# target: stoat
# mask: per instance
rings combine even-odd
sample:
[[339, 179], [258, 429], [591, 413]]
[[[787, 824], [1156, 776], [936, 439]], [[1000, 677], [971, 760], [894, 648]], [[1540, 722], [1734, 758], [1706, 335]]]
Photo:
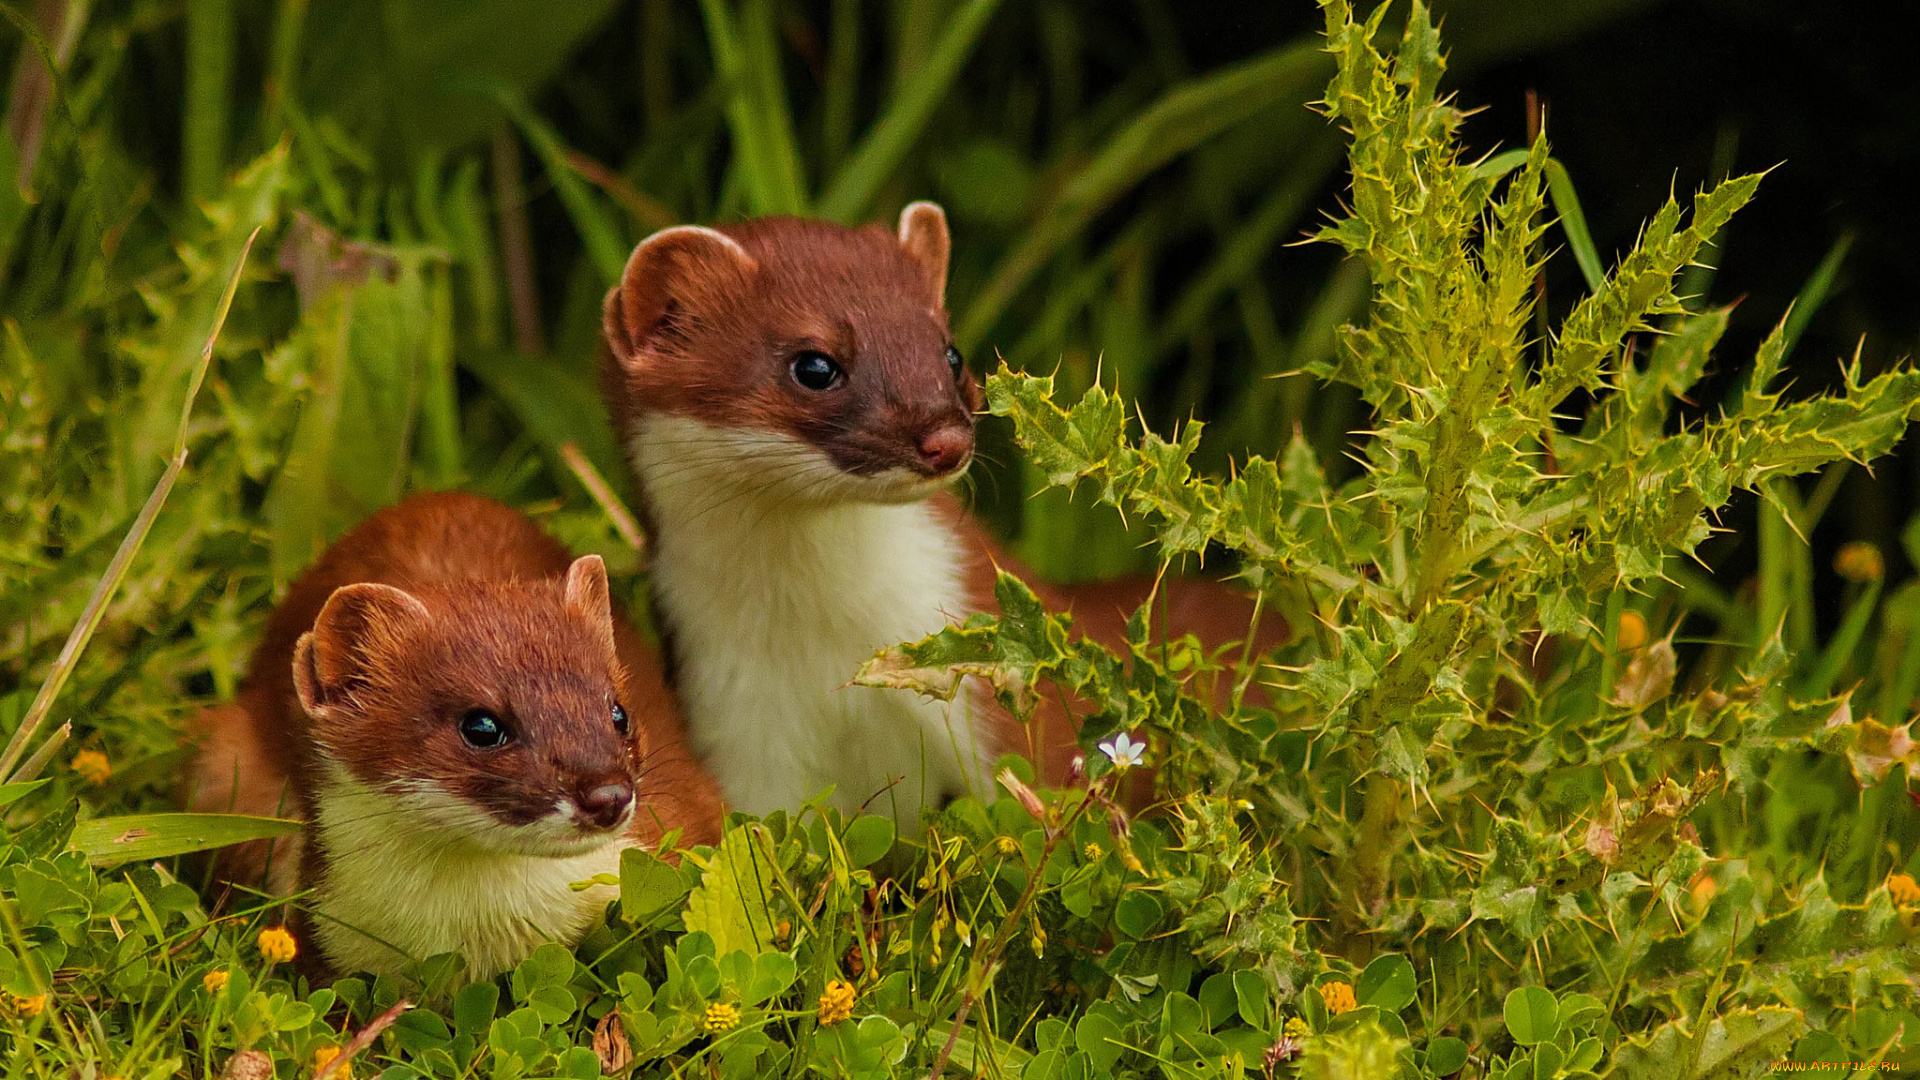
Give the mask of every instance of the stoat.
[[544, 941], [577, 941], [614, 893], [606, 884], [576, 891], [572, 885], [618, 870], [621, 851], [680, 827], [688, 843], [714, 839], [719, 815], [716, 791], [685, 750], [679, 719], [653, 655], [616, 614], [599, 556], [576, 559], [519, 512], [477, 496], [443, 493], [415, 496], [375, 515], [338, 540], [295, 584], [273, 613], [236, 702], [204, 713], [189, 802], [194, 810], [293, 815], [306, 823], [295, 844], [256, 842], [230, 851], [217, 868], [227, 880], [282, 896], [311, 889], [290, 922], [310, 974], [401, 971], [409, 962], [449, 951], [465, 955], [467, 978], [486, 978], [511, 967]]
[[[950, 240], [941, 208], [922, 201], [903, 210], [896, 231], [787, 218], [665, 229], [639, 244], [603, 308], [609, 352], [603, 381], [614, 424], [635, 469], [651, 545], [651, 586], [674, 687], [694, 743], [732, 806], [754, 813], [793, 808], [827, 788], [843, 811], [866, 806], [915, 822], [920, 809], [968, 792], [991, 798], [990, 765], [1008, 748], [1051, 759], [1057, 781], [1074, 742], [1064, 723], [1044, 747], [1023, 746], [1024, 735], [984, 698], [937, 703], [908, 692], [848, 685], [860, 665], [884, 647], [917, 639], [992, 605], [993, 566], [1008, 564], [947, 491], [972, 461], [981, 390], [951, 338], [944, 298]], [[1222, 622], [1244, 637], [1252, 602], [1209, 581], [1177, 584], [1170, 599], [1190, 625]], [[1137, 605], [1152, 583], [1138, 581], [1089, 593], [1089, 607]], [[1114, 644], [1124, 620], [1095, 610]], [[1072, 606], [1071, 593], [1041, 589], [1054, 607]]]

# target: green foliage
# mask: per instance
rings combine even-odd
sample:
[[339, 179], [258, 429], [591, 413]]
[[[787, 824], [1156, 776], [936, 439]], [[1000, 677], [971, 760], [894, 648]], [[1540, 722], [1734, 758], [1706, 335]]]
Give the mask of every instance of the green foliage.
[[[1728, 309], [1684, 303], [1678, 282], [1758, 184], [1748, 176], [1666, 205], [1609, 274], [1582, 229], [1571, 178], [1541, 142], [1476, 161], [1465, 152], [1428, 13], [1327, 5], [1327, 33], [1206, 73], [1164, 56], [1081, 101], [1075, 24], [984, 0], [898, 6], [885, 43], [899, 77], [864, 71], [860, 4], [835, 2], [817, 85], [789, 77], [782, 41], [808, 41], [808, 11], [767, 1], [567, 6], [530, 21], [512, 4], [104, 5], [18, 60], [51, 89], [11, 101], [0, 161], [0, 235], [0, 732], [40, 723], [0, 773], [0, 1039], [11, 1076], [218, 1076], [244, 1050], [294, 1077], [408, 1000], [353, 1061], [356, 1076], [1015, 1076], [1046, 1080], [1164, 1077], [1697, 1077], [1750, 1075], [1774, 1059], [1916, 1061], [1914, 873], [1908, 708], [1920, 686], [1920, 583], [1856, 574], [1834, 636], [1816, 641], [1806, 543], [1844, 474], [1897, 440], [1920, 392], [1914, 373], [1848, 371], [1839, 394], [1793, 399], [1775, 384], [1845, 250], [1837, 246], [1725, 400], [1701, 400]], [[1018, 713], [1051, 681], [1083, 719], [1086, 782], [1035, 794], [1014, 765], [996, 802], [959, 801], [903, 842], [886, 819], [820, 811], [733, 822], [717, 848], [623, 856], [619, 901], [576, 949], [545, 946], [500, 981], [465, 985], [455, 957], [427, 958], [411, 976], [310, 987], [261, 954], [259, 934], [279, 917], [242, 894], [211, 920], [188, 849], [285, 830], [277, 821], [168, 815], [187, 713], [231, 693], [273, 594], [343, 527], [412, 488], [464, 485], [534, 509], [557, 536], [631, 570], [635, 559], [567, 470], [565, 443], [610, 477], [620, 456], [589, 379], [600, 295], [631, 242], [658, 225], [776, 209], [862, 220], [930, 190], [953, 210], [955, 326], [1012, 361], [988, 386], [1024, 451], [1008, 487], [1052, 485], [1023, 512], [1026, 550], [1058, 577], [1226, 552], [1288, 642], [1268, 657], [1155, 638], [1139, 612], [1120, 656], [1078, 639], [1015, 578], [999, 580], [1001, 612], [876, 657], [864, 681], [950, 696], [972, 675]], [[1327, 254], [1350, 256], [1283, 326], [1261, 278], [1338, 160], [1339, 128], [1351, 133], [1349, 212], [1319, 232]], [[644, 30], [637, 72], [600, 80], [641, 95], [647, 135], [610, 166], [582, 154], [623, 118], [560, 63], [630, 13]], [[1729, 590], [1685, 562], [1740, 490], [1767, 500], [1754, 587]], [[1544, 340], [1534, 291], [1553, 209], [1590, 291]], [[1594, 0], [1536, 22], [1452, 15], [1450, 40], [1479, 59], [1604, 12]], [[1233, 340], [1252, 358], [1137, 407], [1176, 351]], [[135, 82], [123, 57], [186, 22], [180, 101]], [[1132, 774], [1100, 746], [1122, 733], [1146, 741], [1160, 806], [1134, 817], [1115, 801]], [[141, 127], [162, 107], [185, 115], [179, 185]], [[526, 234], [525, 191], [547, 187], [576, 237]], [[1166, 425], [1210, 398], [1210, 379], [1246, 392], [1220, 424]], [[1208, 260], [1168, 290], [1154, 268], [1200, 241]], [[1022, 70], [1023, 34], [1048, 41], [1046, 72]], [[1296, 106], [1324, 82], [1326, 126]], [[1260, 380], [1297, 367], [1334, 385]], [[1037, 120], [1036, 78], [1061, 100]]]

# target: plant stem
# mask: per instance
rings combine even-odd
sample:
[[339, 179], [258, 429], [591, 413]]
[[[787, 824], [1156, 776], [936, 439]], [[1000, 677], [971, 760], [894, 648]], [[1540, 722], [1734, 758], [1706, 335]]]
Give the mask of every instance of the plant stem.
[[1377, 771], [1369, 777], [1363, 797], [1363, 811], [1358, 842], [1343, 875], [1349, 902], [1344, 908], [1350, 952], [1354, 943], [1361, 941], [1360, 933], [1385, 895], [1393, 849], [1402, 817], [1402, 800], [1399, 782]]
[[[1064, 837], [1070, 834], [1072, 827], [1094, 801], [1091, 786], [1088, 793], [1060, 825], [1049, 831], [1039, 858], [1030, 872], [1025, 888], [982, 951], [984, 955], [972, 961], [964, 995], [955, 1015], [947, 1039], [935, 1059], [927, 1080], [939, 1080], [961, 1033], [966, 1018], [984, 986], [997, 968], [1001, 957], [1022, 917], [1036, 895], [1044, 876], [1044, 868]], [[1110, 773], [1093, 783], [1104, 783], [1115, 774]]]
[[527, 213], [518, 137], [510, 125], [502, 125], [493, 139], [493, 176], [500, 244], [510, 297], [510, 314], [516, 347], [526, 356], [538, 356], [544, 353], [540, 332], [539, 300], [534, 272], [531, 231]]

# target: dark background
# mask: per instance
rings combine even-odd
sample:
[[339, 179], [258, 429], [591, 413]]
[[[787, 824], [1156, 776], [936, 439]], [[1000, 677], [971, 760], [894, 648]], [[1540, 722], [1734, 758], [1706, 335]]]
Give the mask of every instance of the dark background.
[[[1700, 404], [1713, 401], [1790, 304], [1831, 245], [1846, 235], [1853, 239], [1834, 286], [1795, 349], [1790, 395], [1831, 388], [1857, 347], [1869, 376], [1913, 357], [1920, 334], [1920, 82], [1913, 74], [1913, 43], [1920, 38], [1920, 6], [1744, 0], [1670, 0], [1605, 22], [1541, 52], [1482, 65], [1454, 54], [1449, 83], [1462, 107], [1484, 109], [1467, 122], [1465, 139], [1475, 153], [1526, 144], [1529, 92], [1538, 96], [1555, 153], [1569, 168], [1603, 263], [1623, 252], [1671, 191], [1684, 198], [1725, 174], [1770, 170], [1755, 200], [1738, 215], [1722, 243], [1710, 303], [1739, 302], [1712, 377], [1694, 395]], [[1898, 540], [1920, 486], [1920, 450], [1910, 440], [1871, 471], [1856, 467], [1813, 537], [1823, 623], [1835, 617], [1839, 584], [1828, 565], [1839, 543], [1864, 538], [1881, 546], [1895, 580], [1913, 569]], [[1176, 11], [1181, 40], [1200, 67], [1230, 62], [1321, 25], [1316, 13], [1287, 5], [1193, 4]], [[1752, 569], [1753, 496], [1743, 494], [1723, 521], [1730, 532], [1709, 543], [1705, 555], [1730, 585]], [[1548, 264], [1548, 303], [1555, 322], [1583, 291], [1576, 266], [1563, 255]], [[1475, 3], [1453, 17], [1497, 21], [1503, 16]], [[1344, 180], [1322, 192], [1320, 206], [1334, 207]], [[1444, 20], [1454, 5], [1436, 4]]]

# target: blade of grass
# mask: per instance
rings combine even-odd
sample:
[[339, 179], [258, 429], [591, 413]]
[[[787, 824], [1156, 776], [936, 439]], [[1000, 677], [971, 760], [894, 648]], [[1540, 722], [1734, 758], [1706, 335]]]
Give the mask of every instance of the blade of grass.
[[184, 190], [190, 200], [206, 199], [219, 192], [226, 167], [230, 84], [235, 47], [235, 14], [233, 0], [188, 0], [186, 7], [186, 55], [182, 124], [182, 165]]
[[31, 705], [0, 756], [0, 783], [10, 776], [70, 675], [145, 539], [186, 462], [188, 425], [194, 402], [212, 358], [214, 346], [230, 310], [250, 250], [260, 231], [257, 226], [247, 239], [215, 311], [213, 323], [199, 363], [190, 380], [172, 458], [100, 580]]
[[1560, 160], [1550, 158], [1546, 166], [1549, 194], [1570, 248], [1590, 292], [1598, 292], [1604, 284], [1605, 274], [1568, 171]]
[[103, 616], [108, 602], [121, 583], [186, 461], [186, 453], [183, 449], [173, 457], [99, 583], [17, 730], [0, 756], [0, 782], [5, 782], [24, 753], [28, 743], [46, 718], [54, 700], [77, 664], [79, 656]]
[[743, 179], [750, 211], [757, 215], [805, 213], [807, 202], [791, 125], [780, 83], [781, 61], [774, 43], [771, 10], [766, 0], [749, 0], [738, 21], [726, 0], [701, 0], [716, 72], [729, 90], [726, 111], [738, 159], [736, 171]]
[[1830, 248], [1798, 294], [1785, 320], [1783, 358], [1791, 353], [1800, 336], [1826, 299], [1839, 269], [1854, 241], [1853, 233], [1849, 232], [1841, 235]]
[[515, 343], [522, 354], [540, 357], [545, 351], [541, 330], [539, 295], [536, 287], [531, 230], [528, 218], [519, 143], [511, 128], [504, 125], [496, 131], [492, 141], [493, 187], [503, 271], [508, 286], [509, 316]]
[[581, 237], [592, 263], [607, 286], [619, 282], [631, 246], [611, 215], [569, 161], [569, 150], [552, 127], [534, 112], [519, 95], [503, 84], [493, 86], [493, 95], [520, 129], [541, 161], [547, 175]]
[[1811, 698], [1825, 697], [1832, 693], [1833, 687], [1857, 649], [1874, 612], [1882, 590], [1882, 581], [1870, 581], [1850, 606], [1841, 624], [1796, 689], [1796, 696]]
[[1778, 631], [1789, 649], [1798, 652], [1810, 649], [1812, 636], [1811, 617], [1812, 606], [1810, 553], [1806, 540], [1795, 530], [1799, 500], [1797, 491], [1787, 482], [1777, 481], [1762, 488], [1763, 497], [1759, 507], [1759, 569], [1753, 642], [1758, 645]]
[[32, 756], [28, 758], [8, 781], [9, 785], [30, 783], [39, 777], [46, 767], [71, 736], [72, 724], [66, 721], [48, 737]]
[[455, 340], [455, 318], [451, 268], [437, 261], [425, 269], [429, 315], [424, 342], [420, 414], [428, 484], [439, 489], [458, 484], [462, 461], [454, 358]]
[[68, 845], [84, 855], [91, 864], [100, 866], [156, 859], [296, 833], [303, 827], [301, 821], [244, 815], [165, 812], [96, 818], [76, 824]]
[[831, 170], [840, 170], [852, 141], [861, 62], [860, 0], [831, 0], [827, 78], [823, 93], [822, 148], [825, 167]]
[[963, 350], [977, 346], [1034, 274], [1098, 212], [1148, 175], [1210, 137], [1280, 102], [1306, 100], [1327, 73], [1331, 62], [1317, 37], [1294, 42], [1222, 71], [1188, 81], [1169, 91], [1110, 139], [1100, 153], [1075, 176], [1018, 245], [1006, 255], [959, 321], [957, 337]]
[[624, 541], [637, 552], [644, 553], [646, 546], [645, 538], [633, 516], [599, 471], [574, 442], [565, 442], [558, 449], [566, 464], [606, 515]]
[[944, 99], [1001, 0], [970, 0], [951, 17], [927, 59], [862, 142], [815, 207], [818, 216], [851, 224], [865, 214], [879, 188], [891, 177], [924, 130], [935, 108]]
[[301, 39], [308, 8], [308, 0], [280, 0], [275, 18], [263, 97], [265, 104], [261, 115], [264, 140], [270, 142], [279, 139], [286, 125], [284, 114], [289, 105], [298, 71]]
[[599, 187], [624, 208], [637, 224], [649, 232], [668, 228], [680, 223], [680, 217], [664, 203], [640, 190], [629, 181], [603, 164], [576, 150], [568, 150], [565, 155], [567, 164], [582, 176]]
[[1201, 324], [1230, 289], [1253, 273], [1286, 231], [1295, 226], [1329, 171], [1341, 160], [1335, 141], [1319, 139], [1300, 151], [1290, 163], [1286, 175], [1252, 214], [1234, 224], [1232, 237], [1203, 271], [1196, 275], [1172, 305], [1162, 322], [1153, 351], [1160, 356], [1172, 350]]

